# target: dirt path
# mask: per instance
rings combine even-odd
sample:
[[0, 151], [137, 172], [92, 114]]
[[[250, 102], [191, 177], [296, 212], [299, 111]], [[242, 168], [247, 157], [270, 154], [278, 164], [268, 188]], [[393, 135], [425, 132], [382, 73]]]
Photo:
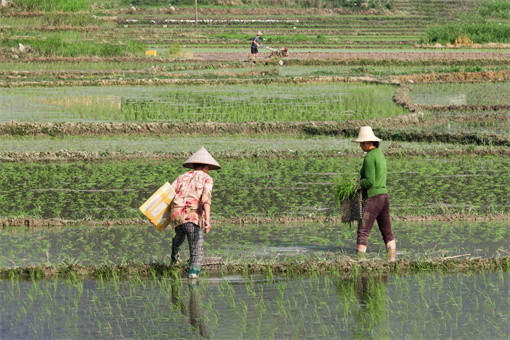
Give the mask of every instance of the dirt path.
[[[321, 51], [305, 52], [293, 51], [291, 46], [289, 46], [289, 59], [308, 60], [341, 60], [345, 61], [350, 60], [354, 61], [362, 59], [381, 60], [385, 60], [391, 63], [391, 60], [408, 61], [441, 61], [464, 60], [506, 60], [510, 59], [510, 49], [504, 49], [499, 52], [485, 52], [474, 49], [469, 51], [456, 51], [452, 49], [447, 49], [428, 50], [418, 49], [412, 52], [393, 52], [389, 53], [379, 52], [349, 52], [349, 50], [338, 52], [319, 52]], [[246, 53], [224, 53], [220, 52], [212, 53], [193, 53], [193, 57], [198, 60], [217, 61], [241, 61], [246, 60], [249, 51], [248, 47]], [[259, 63], [271, 54], [262, 51], [259, 55]]]

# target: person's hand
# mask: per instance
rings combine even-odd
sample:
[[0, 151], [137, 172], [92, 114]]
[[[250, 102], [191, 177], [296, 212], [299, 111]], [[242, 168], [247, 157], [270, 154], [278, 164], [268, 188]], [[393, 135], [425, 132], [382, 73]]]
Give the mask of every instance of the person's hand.
[[151, 220], [150, 219], [150, 223], [153, 225], [156, 225], [155, 221]]
[[204, 226], [204, 231], [206, 234], [210, 232], [211, 229], [211, 225], [210, 224], [206, 224], [205, 228]]

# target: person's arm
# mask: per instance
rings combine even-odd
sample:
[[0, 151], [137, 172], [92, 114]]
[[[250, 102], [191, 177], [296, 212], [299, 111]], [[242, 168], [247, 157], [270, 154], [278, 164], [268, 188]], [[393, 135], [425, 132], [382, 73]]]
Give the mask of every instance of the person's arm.
[[210, 177], [205, 181], [202, 196], [202, 204], [204, 211], [205, 214], [204, 219], [204, 225], [205, 233], [209, 232], [211, 228], [210, 219], [212, 196], [213, 181]]
[[375, 161], [372, 157], [366, 156], [364, 160], [363, 167], [365, 177], [361, 179], [360, 184], [363, 189], [367, 190], [371, 188], [374, 184], [375, 182]]
[[211, 230], [210, 217], [210, 213], [211, 207], [210, 203], [206, 203], [203, 207], [204, 207], [205, 217], [205, 226], [204, 230], [206, 234], [207, 233]]

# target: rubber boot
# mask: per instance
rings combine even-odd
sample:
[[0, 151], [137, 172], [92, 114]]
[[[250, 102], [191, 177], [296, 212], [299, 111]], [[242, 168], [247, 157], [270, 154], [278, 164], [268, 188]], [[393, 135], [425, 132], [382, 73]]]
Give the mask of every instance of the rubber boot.
[[191, 265], [190, 266], [188, 272], [188, 278], [190, 279], [194, 279], [199, 277], [201, 267], [199, 266], [201, 265], [193, 264]]

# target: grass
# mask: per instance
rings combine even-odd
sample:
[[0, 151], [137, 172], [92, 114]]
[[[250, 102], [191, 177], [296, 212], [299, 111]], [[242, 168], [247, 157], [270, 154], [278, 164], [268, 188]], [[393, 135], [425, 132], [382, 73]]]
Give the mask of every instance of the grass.
[[56, 11], [71, 12], [75, 12], [89, 10], [91, 6], [92, 1], [88, 0], [10, 0], [18, 9], [25, 11], [38, 11], [51, 12]]
[[25, 38], [13, 40], [11, 39], [2, 41], [2, 45], [5, 47], [17, 47], [20, 43], [24, 45], [29, 46], [37, 53], [46, 56], [61, 56], [68, 57], [89, 56], [110, 57], [136, 54], [140, 55], [144, 52], [146, 48], [145, 44], [138, 42], [130, 42], [126, 45], [102, 43], [98, 43], [90, 41], [76, 41], [71, 44], [68, 43], [58, 36], [54, 36], [43, 40]]

